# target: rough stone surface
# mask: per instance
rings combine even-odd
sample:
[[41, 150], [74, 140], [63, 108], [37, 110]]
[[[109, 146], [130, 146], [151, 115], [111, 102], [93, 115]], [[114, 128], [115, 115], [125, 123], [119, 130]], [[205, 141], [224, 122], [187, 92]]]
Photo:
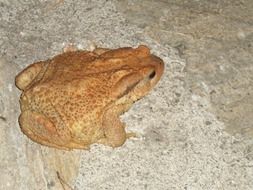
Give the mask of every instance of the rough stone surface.
[[[155, 1], [150, 0], [116, 1], [96, 0], [82, 1], [66, 1], [62, 0], [44, 1], [10, 1], [0, 0], [0, 143], [0, 190], [22, 189], [29, 190], [40, 189], [44, 190], [63, 189], [186, 189], [214, 189], [249, 190], [253, 188], [253, 162], [252, 121], [253, 116], [252, 87], [253, 66], [252, 62], [253, 4], [251, 0], [239, 1]], [[31, 141], [21, 133], [18, 123], [19, 107], [18, 101], [20, 93], [14, 86], [14, 76], [30, 63], [50, 57], [62, 51], [63, 46], [72, 42], [80, 48], [88, 48], [95, 45], [112, 48], [123, 46], [136, 46], [142, 43], [151, 47], [153, 52], [164, 59], [166, 66], [165, 74], [157, 87], [145, 98], [137, 102], [131, 110], [123, 115], [122, 119], [129, 126], [128, 130], [138, 133], [138, 138], [129, 139], [123, 147], [114, 149], [100, 145], [93, 145], [90, 151], [75, 151], [67, 152], [40, 146]]]

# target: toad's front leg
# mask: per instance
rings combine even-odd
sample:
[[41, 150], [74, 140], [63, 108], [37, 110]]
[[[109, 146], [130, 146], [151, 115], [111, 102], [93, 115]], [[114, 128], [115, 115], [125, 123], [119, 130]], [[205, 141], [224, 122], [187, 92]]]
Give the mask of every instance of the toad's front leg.
[[113, 147], [118, 147], [122, 145], [123, 145], [127, 138], [137, 136], [133, 133], [126, 133], [124, 123], [121, 122], [118, 115], [115, 111], [116, 110], [110, 109], [112, 110], [107, 110], [103, 118], [103, 126], [105, 138], [100, 139], [98, 143], [99, 143]]

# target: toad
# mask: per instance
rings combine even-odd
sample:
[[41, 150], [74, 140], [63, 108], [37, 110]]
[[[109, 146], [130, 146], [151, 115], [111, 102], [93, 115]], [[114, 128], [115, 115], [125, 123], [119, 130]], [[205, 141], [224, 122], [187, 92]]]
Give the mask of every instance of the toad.
[[147, 94], [158, 82], [164, 70], [164, 63], [160, 58], [150, 53], [149, 47], [142, 45], [136, 48], [127, 47], [116, 49], [111, 49], [97, 48], [92, 51], [77, 50], [75, 51], [67, 51], [48, 60], [34, 63], [26, 68], [16, 76], [15, 81], [16, 85], [22, 92], [20, 99], [21, 114], [19, 117], [19, 122], [22, 132], [34, 141], [43, 145], [60, 149], [88, 149], [91, 144], [95, 143], [99, 143], [113, 147], [118, 147], [124, 144], [125, 140], [129, 137], [134, 136], [134, 133], [126, 133], [124, 124], [120, 121], [119, 116], [130, 108], [133, 103]]

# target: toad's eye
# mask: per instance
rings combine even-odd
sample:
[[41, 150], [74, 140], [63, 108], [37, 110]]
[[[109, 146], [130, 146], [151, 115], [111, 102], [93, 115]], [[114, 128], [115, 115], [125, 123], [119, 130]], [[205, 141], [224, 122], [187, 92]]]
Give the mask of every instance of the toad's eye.
[[155, 71], [151, 72], [149, 75], [149, 79], [153, 79], [155, 77], [156, 73]]

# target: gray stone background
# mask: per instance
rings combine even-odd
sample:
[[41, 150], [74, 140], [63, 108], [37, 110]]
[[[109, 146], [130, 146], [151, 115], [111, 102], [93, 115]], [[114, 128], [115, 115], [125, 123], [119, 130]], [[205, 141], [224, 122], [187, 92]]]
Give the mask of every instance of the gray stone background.
[[[88, 189], [162, 189], [196, 190], [200, 189], [243, 190], [253, 189], [253, 59], [253, 0], [230, 0], [212, 1], [182, 0], [177, 1], [169, 0], [115, 0], [111, 1], [101, 0], [77, 1], [57, 0], [48, 1], [38, 0], [0, 0], [0, 169], [0, 190], [44, 190], [73, 189], [77, 190]], [[18, 100], [20, 93], [14, 85], [15, 75], [28, 65], [36, 61], [44, 60], [61, 52], [63, 47], [71, 43], [76, 44], [78, 48], [87, 49], [94, 45], [112, 48], [145, 44], [151, 48], [153, 53], [159, 56], [165, 61], [166, 69], [161, 81], [149, 95], [135, 104], [132, 109], [122, 116], [122, 120], [127, 123], [128, 129], [137, 133], [139, 137], [130, 139], [122, 147], [114, 149], [100, 145], [93, 145], [90, 151], [75, 150], [67, 152], [41, 146], [31, 141], [20, 131], [17, 119], [20, 113]]]

